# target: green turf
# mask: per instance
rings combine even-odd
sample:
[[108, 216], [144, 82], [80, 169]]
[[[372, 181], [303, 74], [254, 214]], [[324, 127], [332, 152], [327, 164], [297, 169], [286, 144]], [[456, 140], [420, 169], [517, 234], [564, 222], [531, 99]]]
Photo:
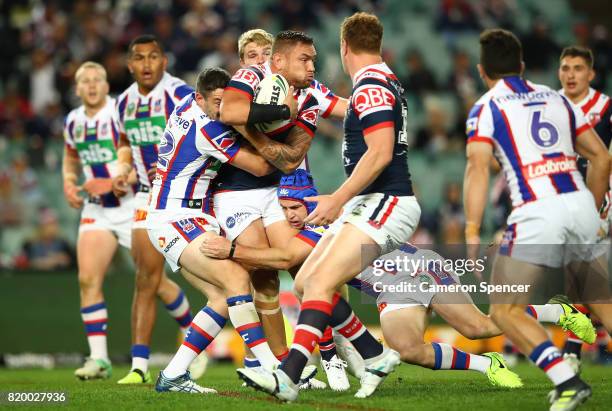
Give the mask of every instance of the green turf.
[[[524, 363], [515, 368], [525, 382], [524, 389], [506, 390], [491, 387], [484, 376], [475, 372], [441, 371], [436, 372], [412, 366], [402, 365], [383, 385], [373, 397], [363, 400], [353, 398], [359, 383], [351, 378], [352, 389], [348, 392], [340, 394], [330, 391], [303, 391], [295, 404], [282, 404], [264, 394], [241, 387], [231, 364], [213, 364], [199, 383], [216, 388], [221, 394], [204, 396], [173, 393], [159, 394], [154, 391], [152, 385], [140, 386], [119, 386], [115, 382], [127, 372], [126, 367], [116, 368], [112, 380], [82, 382], [75, 380], [70, 369], [50, 370], [0, 370], [0, 391], [64, 391], [68, 393], [69, 403], [60, 408], [82, 409], [147, 410], [209, 409], [214, 410], [269, 410], [273, 407], [289, 410], [324, 409], [349, 410], [496, 410], [547, 410], [546, 395], [551, 388], [548, 381], [541, 372], [529, 364]], [[586, 366], [583, 372], [583, 378], [592, 385], [594, 395], [580, 410], [609, 410], [612, 403], [612, 367]], [[19, 406], [20, 409], [41, 407]]]

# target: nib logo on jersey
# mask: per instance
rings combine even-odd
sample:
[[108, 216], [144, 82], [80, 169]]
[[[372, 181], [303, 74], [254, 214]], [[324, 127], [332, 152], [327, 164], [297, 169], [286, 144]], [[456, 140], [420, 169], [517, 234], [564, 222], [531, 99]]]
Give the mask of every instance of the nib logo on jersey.
[[164, 132], [166, 121], [164, 116], [153, 116], [155, 117], [140, 118], [128, 120], [125, 123], [126, 134], [131, 144], [141, 146], [155, 144], [159, 143]]
[[78, 142], [76, 146], [79, 156], [83, 164], [86, 165], [105, 164], [113, 161], [117, 159], [116, 151], [112, 140], [99, 140], [95, 141], [86, 141]]
[[532, 163], [523, 167], [523, 171], [530, 179], [553, 174], [571, 172], [577, 170], [576, 157], [558, 156], [559, 157], [546, 158], [538, 162]]

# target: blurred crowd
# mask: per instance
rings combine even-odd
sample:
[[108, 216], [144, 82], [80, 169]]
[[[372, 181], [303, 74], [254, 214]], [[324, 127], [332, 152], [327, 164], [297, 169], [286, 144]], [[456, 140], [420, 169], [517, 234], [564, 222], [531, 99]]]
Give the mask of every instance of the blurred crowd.
[[[535, 16], [529, 29], [520, 31], [517, 25], [517, 8], [523, 3], [518, 0], [412, 0], [408, 1], [366, 0], [252, 1], [242, 0], [96, 0], [16, 1], [1, 1], [0, 48], [0, 182], [0, 235], [4, 244], [11, 228], [29, 226], [29, 234], [23, 235], [20, 246], [13, 247], [10, 263], [0, 257], [0, 264], [15, 265], [15, 255], [19, 256], [18, 266], [28, 266], [41, 247], [31, 243], [45, 235], [40, 228], [57, 218], [57, 208], [64, 205], [50, 202], [39, 181], [41, 175], [55, 175], [60, 182], [63, 117], [78, 104], [73, 87], [75, 70], [83, 61], [92, 60], [102, 63], [107, 71], [112, 96], [121, 93], [132, 81], [125, 64], [125, 51], [130, 40], [141, 33], [153, 33], [161, 40], [168, 54], [170, 72], [191, 83], [202, 67], [222, 66], [232, 72], [238, 67], [237, 40], [240, 33], [252, 27], [261, 27], [273, 32], [287, 28], [307, 30], [316, 29], [327, 16], [343, 16], [359, 9], [377, 12], [383, 20], [394, 12], [394, 7], [411, 7], [415, 10], [430, 10], [433, 28], [442, 39], [453, 64], [447, 79], [440, 79], [427, 64], [421, 50], [384, 50], [392, 67], [398, 72], [415, 111], [420, 112], [421, 120], [413, 127], [412, 150], [434, 156], [449, 153], [461, 153], [464, 147], [464, 124], [466, 113], [484, 90], [475, 67], [474, 55], [455, 43], [459, 35], [467, 33], [477, 34], [482, 28], [501, 27], [516, 30], [523, 41], [525, 60], [531, 73], [556, 71], [559, 52], [563, 46], [554, 37], [545, 15]], [[446, 183], [440, 206], [426, 212], [421, 233], [433, 241], [462, 242], [461, 175]], [[606, 90], [607, 66], [612, 60], [612, 49], [608, 32], [603, 26], [591, 26], [587, 20], [577, 18], [567, 30], [577, 43], [593, 47], [596, 57], [597, 78], [593, 86]], [[336, 142], [343, 137], [339, 123], [324, 123], [320, 129], [323, 137]], [[347, 96], [351, 90], [346, 76], [327, 84], [340, 95]], [[67, 252], [66, 257], [53, 260], [61, 265], [72, 259], [68, 244], [53, 246]], [[0, 256], [7, 253], [0, 245]], [[329, 37], [337, 38], [336, 32]]]

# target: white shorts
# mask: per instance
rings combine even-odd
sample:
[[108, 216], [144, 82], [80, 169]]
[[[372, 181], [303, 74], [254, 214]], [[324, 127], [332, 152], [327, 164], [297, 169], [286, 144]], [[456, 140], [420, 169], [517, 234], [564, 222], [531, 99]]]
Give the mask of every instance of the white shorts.
[[98, 204], [86, 202], [81, 213], [79, 229], [79, 234], [89, 231], [100, 230], [109, 231], [115, 235], [120, 245], [128, 249], [131, 249], [131, 232], [133, 220], [135, 197], [121, 199], [121, 205], [118, 207], [103, 207]]
[[213, 203], [215, 215], [221, 228], [223, 229], [227, 238], [232, 241], [240, 235], [251, 223], [261, 217], [265, 228], [279, 221], [285, 220], [285, 216], [277, 198], [276, 187], [258, 189], [234, 191], [224, 191], [215, 194]]
[[415, 196], [395, 196], [378, 193], [373, 193], [355, 197], [346, 204], [342, 216], [329, 227], [328, 232], [336, 234], [344, 223], [351, 223], [375, 241], [382, 248], [382, 255], [392, 251], [408, 241], [418, 226], [421, 210]]
[[168, 214], [160, 213], [150, 213], [147, 222], [147, 232], [150, 240], [154, 246], [165, 258], [174, 273], [180, 269], [179, 259], [188, 244], [204, 233], [212, 231], [219, 234], [219, 226], [215, 218], [200, 211], [188, 209], [182, 209], [186, 210], [183, 217], [170, 221], [165, 218]]
[[135, 203], [133, 215], [133, 222], [132, 229], [146, 229], [147, 225], [145, 221], [147, 216], [148, 210], [148, 205], [150, 197], [150, 193], [146, 192], [140, 192], [140, 191], [135, 194]]
[[599, 256], [603, 250], [607, 250], [607, 246], [598, 245], [597, 234], [601, 224], [592, 194], [587, 189], [574, 192], [563, 194], [538, 200], [514, 209], [508, 218], [508, 225], [499, 249], [499, 254], [511, 257], [521, 261], [556, 268], [561, 267], [573, 261], [589, 261]]

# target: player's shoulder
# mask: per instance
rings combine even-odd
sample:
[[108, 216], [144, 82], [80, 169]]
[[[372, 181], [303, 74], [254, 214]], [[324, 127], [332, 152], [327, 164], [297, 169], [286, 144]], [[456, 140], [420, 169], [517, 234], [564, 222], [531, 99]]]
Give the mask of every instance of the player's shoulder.
[[138, 91], [138, 87], [136, 82], [134, 82], [129, 86], [117, 97], [117, 101], [119, 104], [123, 103], [128, 99], [130, 95], [135, 95]]
[[356, 88], [360, 86], [369, 84], [378, 85], [382, 87], [391, 88], [390, 81], [398, 81], [397, 77], [389, 67], [384, 63], [377, 64], [370, 65], [363, 68], [355, 74], [354, 82]]
[[65, 118], [65, 124], [68, 125], [71, 123], [82, 120], [85, 118], [85, 106], [83, 105], [78, 105], [80, 106], [76, 107], [69, 112]]

